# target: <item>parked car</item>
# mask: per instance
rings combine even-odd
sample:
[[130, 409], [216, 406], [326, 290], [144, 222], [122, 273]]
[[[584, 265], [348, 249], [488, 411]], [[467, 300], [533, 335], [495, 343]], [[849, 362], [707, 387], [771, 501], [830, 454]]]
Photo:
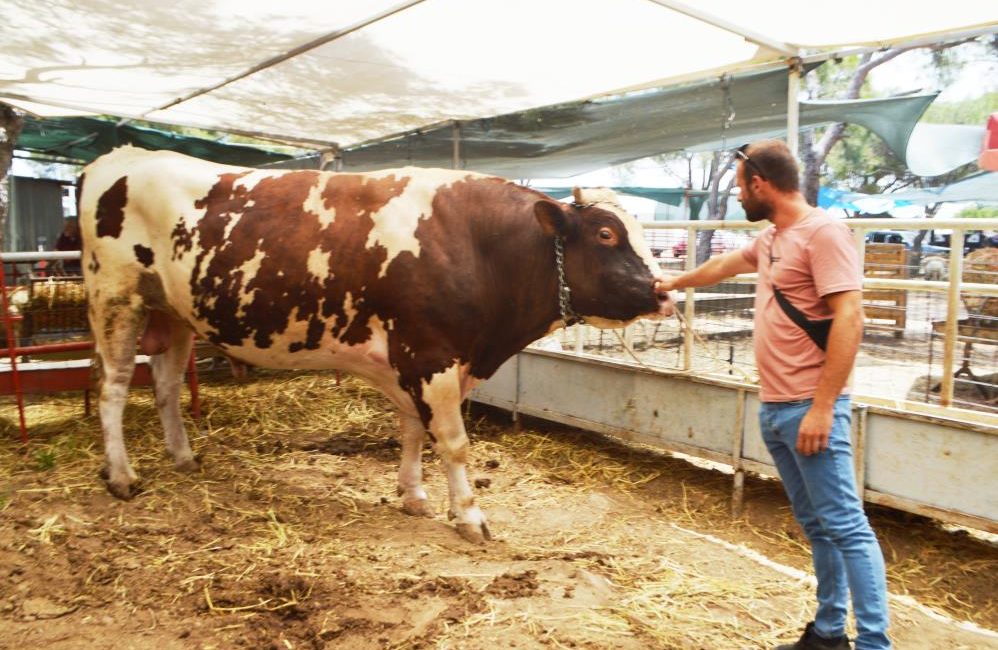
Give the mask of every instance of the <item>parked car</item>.
[[[907, 231], [868, 231], [864, 238], [867, 243], [884, 243], [903, 244], [908, 251], [913, 248], [914, 241], [917, 236], [917, 232]], [[923, 255], [948, 255], [949, 251], [949, 247], [931, 243], [931, 239], [928, 235], [922, 242], [921, 250]]]
[[[719, 230], [714, 232], [711, 241], [711, 256], [730, 251], [740, 249], [746, 245], [751, 241], [751, 237], [745, 233], [736, 231]], [[687, 250], [687, 241], [683, 239], [673, 246], [672, 253], [674, 258], [685, 258]]]

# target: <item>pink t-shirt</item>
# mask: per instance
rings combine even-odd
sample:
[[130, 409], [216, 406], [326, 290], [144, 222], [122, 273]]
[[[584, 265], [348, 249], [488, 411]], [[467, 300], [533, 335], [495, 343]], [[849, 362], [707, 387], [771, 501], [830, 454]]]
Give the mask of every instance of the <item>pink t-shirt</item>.
[[755, 315], [754, 350], [761, 384], [760, 399], [765, 402], [786, 402], [814, 397], [826, 354], [787, 316], [774, 297], [772, 286], [778, 287], [788, 300], [810, 320], [831, 318], [832, 313], [823, 297], [831, 293], [862, 289], [862, 275], [857, 252], [849, 227], [816, 210], [808, 217], [787, 228], [768, 227], [749, 245], [741, 250], [743, 257], [757, 268], [759, 276], [755, 298]]

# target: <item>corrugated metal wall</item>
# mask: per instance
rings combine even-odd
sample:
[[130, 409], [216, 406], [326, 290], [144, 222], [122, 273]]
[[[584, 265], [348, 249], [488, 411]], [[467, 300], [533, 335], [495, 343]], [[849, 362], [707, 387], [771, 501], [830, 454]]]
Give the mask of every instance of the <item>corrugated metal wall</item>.
[[41, 245], [43, 250], [54, 250], [56, 240], [63, 228], [62, 182], [57, 181], [19, 177], [11, 177], [10, 208], [9, 217], [3, 231], [3, 251], [37, 251]]

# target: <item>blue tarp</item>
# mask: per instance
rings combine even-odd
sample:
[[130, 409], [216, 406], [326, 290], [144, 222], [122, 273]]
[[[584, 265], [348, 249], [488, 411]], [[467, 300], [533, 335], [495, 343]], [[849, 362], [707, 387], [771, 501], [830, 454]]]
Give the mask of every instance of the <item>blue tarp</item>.
[[826, 209], [835, 208], [856, 211], [864, 209], [857, 202], [874, 200], [892, 204], [896, 207], [912, 205], [921, 205], [945, 202], [998, 202], [998, 172], [982, 172], [948, 185], [942, 186], [902, 190], [897, 192], [881, 194], [868, 194], [839, 190], [827, 187], [820, 187], [818, 201], [819, 206]]

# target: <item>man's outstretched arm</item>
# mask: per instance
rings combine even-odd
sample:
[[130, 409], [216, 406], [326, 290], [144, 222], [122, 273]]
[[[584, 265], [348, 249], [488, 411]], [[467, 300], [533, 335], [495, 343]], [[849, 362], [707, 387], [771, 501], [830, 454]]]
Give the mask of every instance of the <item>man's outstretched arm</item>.
[[722, 280], [735, 275], [754, 272], [756, 268], [744, 258], [741, 250], [735, 250], [711, 258], [697, 268], [682, 274], [665, 278], [664, 283], [665, 288], [669, 290], [678, 290], [693, 287], [693, 288], [713, 285]]

